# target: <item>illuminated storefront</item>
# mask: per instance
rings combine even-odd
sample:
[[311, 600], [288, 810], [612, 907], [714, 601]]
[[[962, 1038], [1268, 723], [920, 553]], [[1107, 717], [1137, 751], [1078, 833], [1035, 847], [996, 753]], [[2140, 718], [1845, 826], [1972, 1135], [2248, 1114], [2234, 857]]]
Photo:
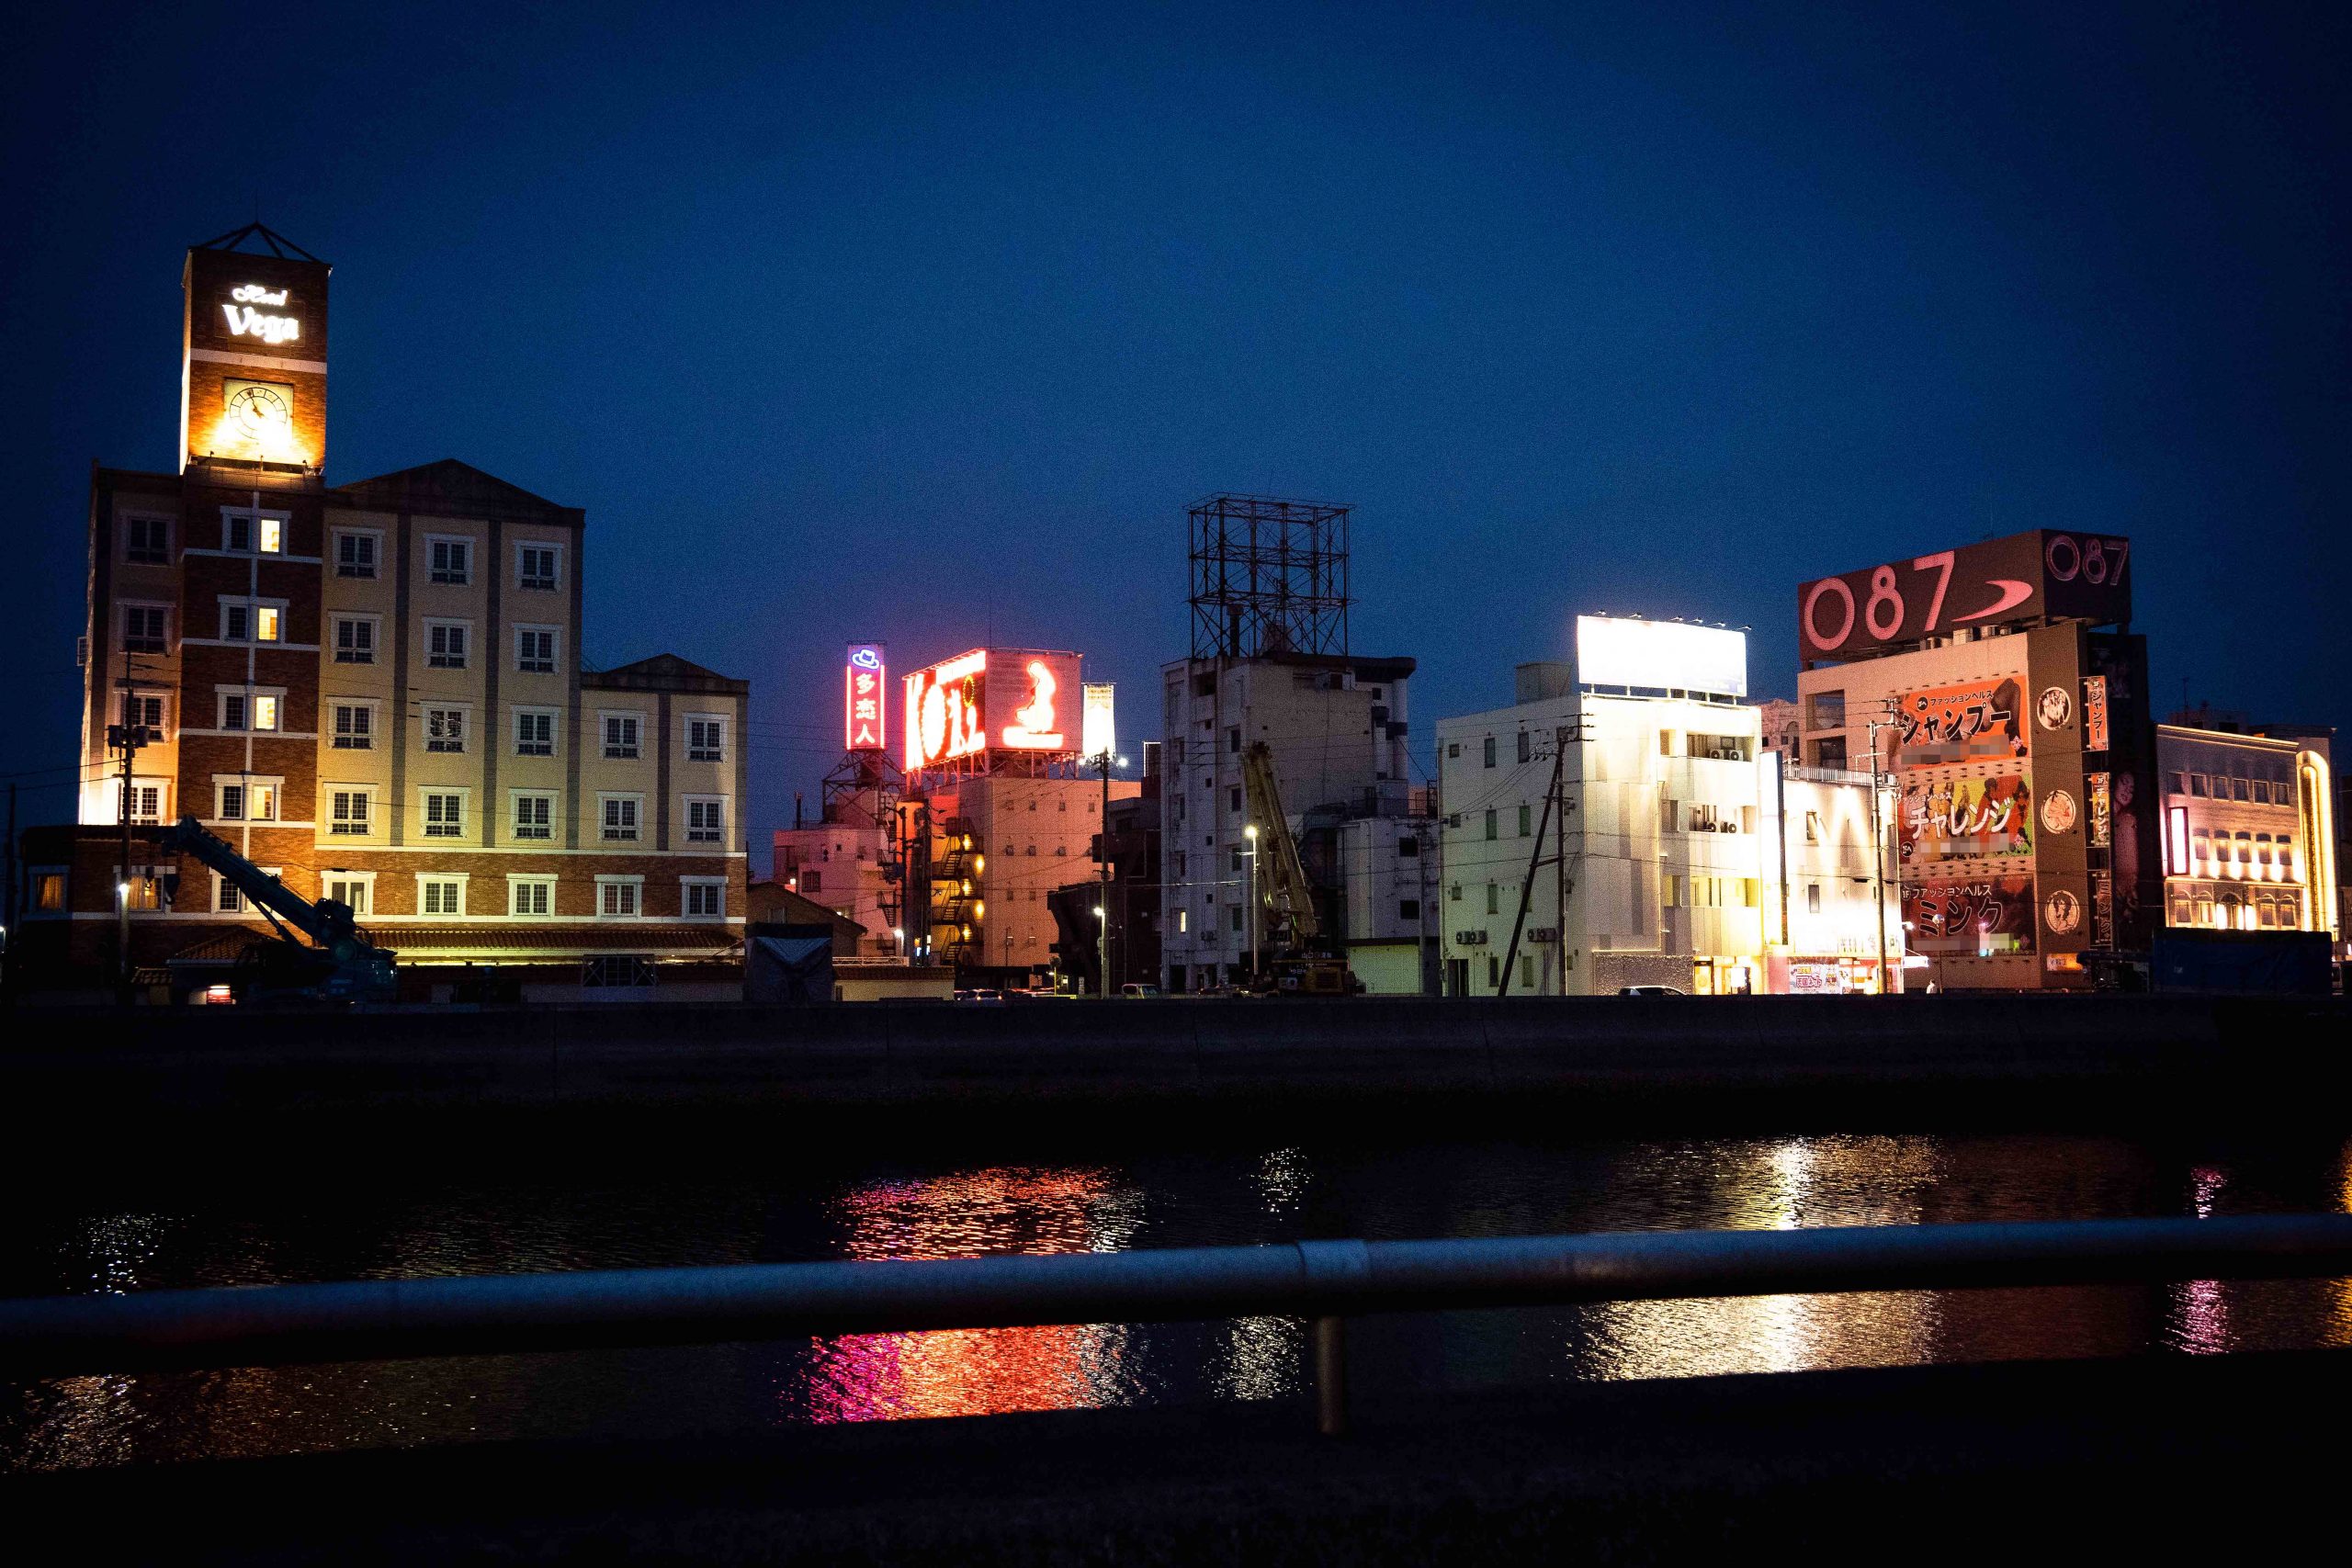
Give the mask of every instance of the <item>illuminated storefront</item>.
[[2144, 944], [2161, 908], [2144, 638], [2103, 627], [2129, 623], [2132, 543], [2120, 536], [2040, 530], [1806, 582], [1799, 590], [1801, 750], [1804, 764], [1872, 776], [1888, 795], [1905, 948], [1926, 964], [1913, 977], [1951, 988], [2064, 988], [2090, 983], [2089, 960]]
[[2156, 745], [2163, 804], [2165, 922], [2172, 927], [2245, 931], [2336, 931], [2332, 774], [2326, 756], [2292, 740], [2168, 725], [2157, 727]]

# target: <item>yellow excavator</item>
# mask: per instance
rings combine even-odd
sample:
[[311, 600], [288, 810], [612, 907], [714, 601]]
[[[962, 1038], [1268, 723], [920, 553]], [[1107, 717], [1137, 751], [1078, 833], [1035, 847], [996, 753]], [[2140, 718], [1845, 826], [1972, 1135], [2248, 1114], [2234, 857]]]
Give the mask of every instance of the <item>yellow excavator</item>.
[[1267, 995], [1347, 996], [1364, 990], [1341, 956], [1332, 951], [1295, 839], [1283, 808], [1270, 747], [1261, 742], [1252, 742], [1242, 753], [1243, 780], [1251, 819], [1259, 826], [1258, 853], [1271, 862], [1260, 882], [1263, 907], [1254, 913], [1262, 921], [1266, 950], [1251, 989]]

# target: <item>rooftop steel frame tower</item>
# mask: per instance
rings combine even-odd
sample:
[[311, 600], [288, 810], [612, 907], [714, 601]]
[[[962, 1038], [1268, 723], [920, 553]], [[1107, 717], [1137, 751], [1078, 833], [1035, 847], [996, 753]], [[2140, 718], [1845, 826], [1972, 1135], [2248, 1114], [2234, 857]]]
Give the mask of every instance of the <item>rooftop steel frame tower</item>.
[[1348, 651], [1349, 570], [1348, 539], [1350, 506], [1220, 493], [1197, 502], [1188, 511], [1193, 659], [1249, 659], [1278, 654], [1345, 655]]

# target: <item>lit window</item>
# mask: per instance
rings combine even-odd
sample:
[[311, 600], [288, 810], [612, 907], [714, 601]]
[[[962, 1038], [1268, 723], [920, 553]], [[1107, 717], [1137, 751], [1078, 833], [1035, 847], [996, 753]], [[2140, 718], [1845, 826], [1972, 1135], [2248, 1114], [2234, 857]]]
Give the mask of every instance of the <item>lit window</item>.
[[273, 731], [278, 728], [279, 698], [271, 694], [256, 694], [253, 699], [253, 729]]
[[274, 784], [252, 783], [247, 786], [245, 819], [254, 821], [277, 821], [277, 788]]
[[283, 524], [278, 518], [263, 517], [257, 520], [257, 549], [263, 553], [282, 553], [284, 547]]
[[282, 612], [276, 606], [264, 605], [254, 607], [254, 640], [264, 642], [282, 641]]

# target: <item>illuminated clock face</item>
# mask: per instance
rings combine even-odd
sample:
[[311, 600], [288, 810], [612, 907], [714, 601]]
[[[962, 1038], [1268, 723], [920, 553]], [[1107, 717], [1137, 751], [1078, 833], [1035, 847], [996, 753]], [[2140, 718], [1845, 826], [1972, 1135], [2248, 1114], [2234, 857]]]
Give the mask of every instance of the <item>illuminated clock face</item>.
[[229, 397], [227, 411], [233, 427], [244, 435], [256, 439], [283, 434], [290, 421], [290, 403], [279, 390], [271, 387], [249, 383], [236, 389]]

